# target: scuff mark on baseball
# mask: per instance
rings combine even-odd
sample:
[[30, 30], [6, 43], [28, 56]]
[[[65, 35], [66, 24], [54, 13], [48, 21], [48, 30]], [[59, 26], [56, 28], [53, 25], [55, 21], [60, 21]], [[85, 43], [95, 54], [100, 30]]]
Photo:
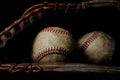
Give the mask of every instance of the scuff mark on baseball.
[[45, 28], [37, 34], [37, 35], [33, 43], [32, 54], [32, 58], [34, 62], [42, 63], [46, 63], [66, 61], [68, 57], [72, 54], [73, 54], [73, 53], [75, 46], [76, 45], [77, 45], [72, 37], [72, 35], [68, 32], [69, 31], [59, 27], [48, 27], [46, 28]]
[[78, 41], [79, 50], [80, 49], [82, 49], [84, 54], [87, 58], [89, 62], [100, 64], [98, 63], [105, 63], [103, 62], [107, 63], [105, 62], [109, 63], [111, 61], [113, 53], [114, 53], [115, 47], [115, 41], [111, 36], [107, 34], [102, 31], [95, 31], [87, 33], [81, 37]]

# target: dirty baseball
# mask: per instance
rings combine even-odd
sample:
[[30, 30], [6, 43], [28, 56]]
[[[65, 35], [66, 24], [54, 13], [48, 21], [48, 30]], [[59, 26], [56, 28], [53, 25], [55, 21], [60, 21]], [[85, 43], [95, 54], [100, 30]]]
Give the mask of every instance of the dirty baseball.
[[33, 43], [32, 56], [32, 58], [34, 62], [45, 63], [57, 62], [66, 61], [68, 57], [69, 56], [71, 55], [74, 49], [75, 42], [73, 38], [72, 39], [72, 35], [68, 32], [69, 31], [59, 27], [48, 27], [46, 28], [45, 28], [38, 33]]
[[88, 61], [90, 61], [92, 63], [97, 63], [97, 64], [106, 62], [110, 62], [112, 58], [113, 52], [114, 54], [115, 46], [115, 40], [109, 35], [101, 31], [95, 31], [87, 33], [81, 37], [78, 41], [79, 49], [82, 49], [83, 50], [83, 54], [84, 54], [86, 58], [87, 56]]

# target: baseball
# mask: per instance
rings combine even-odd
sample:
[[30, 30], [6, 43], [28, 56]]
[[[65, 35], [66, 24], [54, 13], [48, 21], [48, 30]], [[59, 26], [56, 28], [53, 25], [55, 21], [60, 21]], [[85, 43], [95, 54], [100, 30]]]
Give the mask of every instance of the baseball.
[[111, 61], [113, 53], [114, 53], [115, 47], [115, 42], [113, 38], [109, 35], [101, 31], [95, 31], [88, 33], [84, 35], [78, 40], [78, 44], [79, 48], [83, 50], [84, 55], [86, 56], [88, 61], [90, 62], [99, 64], [100, 63], [107, 63], [105, 62], [109, 63]]
[[75, 42], [72, 37], [72, 35], [68, 32], [69, 31], [59, 27], [48, 27], [46, 28], [45, 28], [37, 34], [33, 43], [32, 54], [32, 58], [34, 62], [43, 63], [50, 63], [57, 62], [66, 61], [68, 58], [72, 53], [74, 49]]

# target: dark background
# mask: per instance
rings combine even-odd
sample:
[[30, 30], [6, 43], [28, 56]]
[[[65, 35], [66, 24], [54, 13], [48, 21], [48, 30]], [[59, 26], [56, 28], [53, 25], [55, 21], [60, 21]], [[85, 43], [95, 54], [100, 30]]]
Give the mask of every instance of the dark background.
[[[11, 62], [19, 63], [24, 62], [32, 62], [31, 56], [32, 44], [33, 40], [35, 36], [41, 29], [41, 28], [51, 26], [60, 26], [69, 30], [73, 35], [76, 41], [80, 37], [84, 34], [91, 31], [99, 30], [104, 32], [108, 34], [114, 38], [116, 42], [116, 48], [113, 56], [112, 65], [115, 66], [119, 66], [120, 64], [120, 58], [119, 60], [120, 55], [119, 53], [120, 37], [119, 26], [120, 26], [119, 22], [120, 16], [120, 12], [117, 8], [113, 7], [107, 7], [91, 8], [91, 7], [87, 9], [80, 9], [82, 10], [78, 13], [74, 14], [62, 15], [57, 17], [57, 18], [54, 16], [50, 16], [46, 17], [43, 21], [43, 23], [39, 22], [38, 23], [26, 28], [26, 29], [15, 36], [10, 40], [8, 41], [5, 47], [0, 49], [0, 55], [1, 53], [0, 60], [2, 62], [8, 63]], [[23, 12], [30, 7], [34, 5], [45, 1], [43, 0], [17, 0], [15, 1], [11, 0], [9, 1], [5, 1], [0, 3], [0, 30], [1, 32], [4, 28], [8, 26], [16, 20], [19, 19]], [[47, 2], [66, 2], [64, 3], [73, 2], [75, 3], [84, 1], [86, 0], [73, 0], [75, 1], [69, 0], [47, 0]]]
[[[32, 26], [26, 28], [26, 29], [15, 36], [10, 40], [9, 40], [4, 48], [0, 48], [0, 62], [3, 63], [14, 63], [33, 62], [31, 58], [31, 55], [32, 43], [36, 35], [41, 29], [42, 28], [50, 26], [60, 26], [69, 30], [73, 35], [76, 41], [77, 41], [79, 37], [80, 37], [86, 33], [92, 31], [99, 30], [104, 32], [110, 35], [116, 42], [115, 53], [114, 51], [113, 59], [111, 63], [112, 66], [120, 66], [120, 53], [119, 49], [120, 41], [120, 33], [119, 29], [120, 25], [120, 12], [117, 8], [113, 7], [98, 7], [100, 8], [95, 8], [81, 9], [80, 13], [74, 14], [63, 15], [56, 17], [54, 15], [50, 16], [48, 16], [41, 22], [38, 21], [37, 24], [35, 24]], [[62, 79], [82, 79], [87, 80], [85, 79], [102, 80], [113, 80], [113, 79], [117, 80], [117, 77], [119, 79], [119, 74], [117, 75], [113, 73], [114, 74], [98, 73], [68, 73], [60, 73], [54, 72], [56, 73], [49, 72], [45, 72], [41, 73], [41, 72], [38, 74], [34, 73], [24, 74], [22, 73], [23, 76], [21, 76], [21, 73], [19, 73], [11, 75], [8, 72], [8, 74], [4, 76], [1, 76], [5, 74], [4, 73], [0, 74], [0, 80], [1, 78], [2, 77], [6, 78], [1, 80], [9, 79], [7, 80], [12, 79], [16, 80], [21, 79], [21, 80], [24, 79], [31, 80], [39, 78], [38, 79]], [[45, 1], [43, 0], [3, 0], [5, 1], [0, 1], [0, 31], [1, 31], [6, 27], [8, 26], [16, 20], [19, 19], [23, 12], [30, 7], [34, 5]], [[63, 2], [67, 3], [69, 2], [73, 2], [78, 3], [76, 2], [86, 1], [84, 0], [46, 0], [49, 2]]]

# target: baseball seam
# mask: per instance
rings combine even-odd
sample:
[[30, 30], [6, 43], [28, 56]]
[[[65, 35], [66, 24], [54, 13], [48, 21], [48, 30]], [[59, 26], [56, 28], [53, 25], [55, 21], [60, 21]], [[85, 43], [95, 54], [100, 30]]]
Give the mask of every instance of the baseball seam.
[[70, 35], [68, 36], [72, 35], [66, 30], [61, 30], [63, 29], [59, 30], [61, 29], [57, 29], [50, 27], [52, 28], [46, 28], [41, 31], [46, 32], [51, 32], [61, 34]]
[[67, 56], [68, 52], [69, 51], [64, 48], [60, 47], [49, 47], [51, 48], [47, 48], [45, 49], [40, 51], [39, 54], [35, 59], [35, 61], [39, 61], [44, 57], [48, 55], [54, 54], [58, 54], [62, 55]]
[[100, 32], [95, 31], [97, 32], [95, 32], [83, 43], [81, 47], [83, 50], [87, 49], [90, 44], [96, 39], [99, 33]]

